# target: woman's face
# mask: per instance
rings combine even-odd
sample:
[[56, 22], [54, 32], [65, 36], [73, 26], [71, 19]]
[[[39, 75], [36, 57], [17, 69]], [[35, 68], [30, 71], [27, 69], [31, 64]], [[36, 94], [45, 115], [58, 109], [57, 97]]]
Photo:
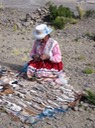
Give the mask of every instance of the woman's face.
[[41, 43], [45, 43], [45, 38], [39, 40]]
[[46, 35], [43, 39], [37, 40], [40, 41], [42, 43], [46, 43], [49, 38], [48, 34], [47, 37]]

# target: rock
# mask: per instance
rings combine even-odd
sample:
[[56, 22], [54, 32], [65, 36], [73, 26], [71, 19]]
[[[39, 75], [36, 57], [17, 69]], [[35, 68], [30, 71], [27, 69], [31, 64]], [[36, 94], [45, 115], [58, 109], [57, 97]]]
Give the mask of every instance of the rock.
[[32, 18], [30, 14], [26, 14], [26, 18], [25, 21], [27, 22], [32, 20]]
[[20, 115], [18, 116], [23, 123], [25, 123], [27, 119], [27, 117], [25, 116]]
[[92, 121], [95, 121], [95, 115], [92, 113], [88, 119]]
[[78, 110], [80, 112], [84, 112], [84, 108], [83, 107], [79, 107]]
[[75, 106], [74, 109], [76, 111], [80, 110], [79, 109], [78, 106]]
[[36, 122], [36, 118], [31, 116], [32, 117], [29, 117], [26, 121], [26, 123], [30, 123], [31, 124], [35, 122]]
[[31, 17], [35, 22], [36, 17], [35, 13], [32, 13]]
[[88, 105], [90, 104], [86, 103], [81, 104], [86, 108], [90, 106]]
[[17, 29], [21, 29], [21, 27], [22, 27], [20, 22], [16, 22], [15, 24], [17, 25]]
[[22, 22], [22, 25], [26, 27], [28, 27], [30, 24], [30, 22]]

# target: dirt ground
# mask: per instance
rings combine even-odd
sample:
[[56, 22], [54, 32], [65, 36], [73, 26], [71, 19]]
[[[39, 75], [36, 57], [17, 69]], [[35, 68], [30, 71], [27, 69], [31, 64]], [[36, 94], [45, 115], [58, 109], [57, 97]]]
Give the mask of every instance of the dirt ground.
[[[64, 30], [54, 30], [52, 34], [51, 34], [53, 38], [55, 38], [59, 43], [61, 49], [63, 60], [64, 65], [64, 69], [67, 74], [70, 78], [69, 83], [74, 86], [75, 89], [82, 91], [88, 88], [95, 91], [95, 17], [89, 17], [91, 18], [83, 19], [76, 24], [73, 25], [67, 24]], [[11, 23], [9, 23], [11, 21], [15, 19], [16, 22], [19, 22], [19, 20], [24, 18], [26, 14], [24, 12], [12, 9], [7, 9], [5, 10], [0, 10], [1, 19], [0, 28], [0, 65], [6, 66], [11, 68], [11, 69], [16, 71], [16, 70], [20, 69], [23, 64], [30, 60], [29, 53], [31, 49], [34, 40], [32, 32], [34, 27], [35, 26], [24, 27], [26, 26], [24, 26], [19, 29], [15, 29]], [[47, 118], [37, 123], [32, 126], [27, 126], [25, 125], [21, 122], [17, 122], [13, 121], [11, 117], [9, 119], [9, 116], [3, 112], [1, 110], [0, 115], [0, 128], [29, 128], [27, 127], [34, 128], [95, 128], [95, 108], [90, 108], [86, 109], [81, 109], [78, 111], [71, 110], [69, 111], [65, 114], [59, 114], [55, 116], [57, 117], [51, 118]], [[92, 74], [86, 74], [82, 71], [86, 68], [90, 68], [94, 71], [93, 72]], [[7, 20], [9, 24], [6, 25]], [[94, 38], [92, 37], [94, 34]]]

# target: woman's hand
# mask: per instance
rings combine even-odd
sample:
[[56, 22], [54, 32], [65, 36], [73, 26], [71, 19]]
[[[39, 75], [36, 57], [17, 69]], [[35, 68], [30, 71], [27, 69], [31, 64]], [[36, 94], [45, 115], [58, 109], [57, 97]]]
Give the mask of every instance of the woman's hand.
[[32, 56], [33, 60], [38, 61], [40, 60], [40, 56], [37, 54], [36, 54]]
[[48, 55], [44, 54], [43, 53], [40, 57], [41, 60], [48, 60], [50, 57]]

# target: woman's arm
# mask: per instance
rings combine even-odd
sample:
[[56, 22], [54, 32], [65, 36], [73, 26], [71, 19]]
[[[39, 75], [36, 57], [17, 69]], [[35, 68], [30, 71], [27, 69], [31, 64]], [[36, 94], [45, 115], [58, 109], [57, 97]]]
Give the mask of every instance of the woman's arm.
[[50, 61], [57, 63], [61, 62], [62, 56], [61, 57], [61, 52], [58, 44], [57, 43], [54, 47], [52, 52], [52, 56], [50, 56]]
[[32, 58], [36, 53], [36, 42], [34, 42], [32, 49], [30, 53], [30, 57]]
[[40, 60], [40, 56], [41, 55], [37, 54], [36, 50], [37, 42], [34, 42], [33, 48], [32, 49], [30, 53], [30, 56], [33, 60], [38, 61]]

